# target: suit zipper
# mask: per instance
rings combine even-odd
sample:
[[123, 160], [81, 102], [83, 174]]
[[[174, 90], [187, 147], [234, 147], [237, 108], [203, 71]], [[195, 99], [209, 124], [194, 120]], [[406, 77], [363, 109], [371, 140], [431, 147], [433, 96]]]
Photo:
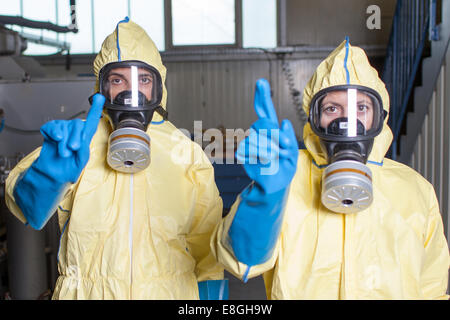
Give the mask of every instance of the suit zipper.
[[132, 290], [133, 270], [133, 219], [133, 203], [134, 195], [133, 191], [134, 187], [133, 174], [130, 174], [130, 209], [129, 230], [129, 238], [130, 264], [130, 300], [132, 300]]

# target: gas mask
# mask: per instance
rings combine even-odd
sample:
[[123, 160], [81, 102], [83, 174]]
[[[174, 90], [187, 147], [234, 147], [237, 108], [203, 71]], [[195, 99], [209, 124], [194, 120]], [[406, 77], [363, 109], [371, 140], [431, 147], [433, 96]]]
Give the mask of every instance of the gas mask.
[[319, 137], [321, 145], [327, 154], [328, 165], [323, 172], [321, 201], [325, 207], [334, 212], [347, 214], [361, 211], [369, 207], [373, 201], [372, 186], [372, 172], [366, 164], [374, 142], [374, 138], [381, 132], [385, 115], [380, 95], [372, 89], [357, 85], [341, 85], [329, 87], [318, 92], [311, 100], [309, 120], [312, 130]]
[[113, 130], [109, 137], [108, 145], [107, 164], [116, 171], [127, 173], [136, 173], [146, 168], [150, 163], [150, 138], [146, 132], [155, 111], [159, 113], [166, 119], [167, 113], [160, 104], [162, 99], [162, 81], [159, 72], [151, 66], [141, 61], [125, 61], [110, 63], [104, 66], [99, 73], [100, 92], [106, 99], [104, 107], [109, 121]]

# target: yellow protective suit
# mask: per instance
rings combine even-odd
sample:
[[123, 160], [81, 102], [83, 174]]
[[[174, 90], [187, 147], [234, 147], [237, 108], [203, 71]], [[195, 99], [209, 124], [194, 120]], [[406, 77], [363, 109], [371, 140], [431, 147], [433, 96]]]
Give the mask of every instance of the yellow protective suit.
[[[58, 256], [59, 277], [55, 289], [53, 299], [199, 299], [198, 281], [223, 279], [223, 268], [214, 260], [209, 247], [209, 241], [212, 231], [222, 217], [222, 202], [215, 184], [213, 168], [200, 146], [191, 141], [168, 121], [161, 122], [161, 117], [155, 112], [154, 123], [149, 125], [147, 133], [151, 138], [151, 163], [147, 169], [136, 174], [126, 174], [111, 170], [106, 161], [110, 126], [103, 116], [91, 144], [89, 161], [76, 184], [72, 185], [59, 206], [58, 216], [62, 234]], [[131, 22], [119, 24], [120, 46], [122, 60], [141, 60], [159, 69], [164, 84], [166, 71], [157, 48], [142, 28]], [[25, 219], [14, 201], [13, 188], [18, 175], [30, 166], [40, 153], [40, 147], [22, 160], [11, 172], [6, 182], [6, 201], [10, 211], [25, 223]], [[106, 38], [94, 63], [94, 70], [96, 75], [105, 64], [117, 61], [116, 31]], [[162, 106], [165, 107], [167, 94], [164, 86]]]
[[[327, 162], [326, 153], [320, 146], [318, 137], [313, 133], [309, 124], [304, 127], [304, 140], [307, 150], [300, 150], [296, 175], [292, 180], [280, 233], [273, 255], [268, 261], [250, 268], [249, 279], [263, 273], [268, 299], [448, 299], [446, 293], [449, 263], [449, 253], [437, 200], [432, 185], [411, 168], [384, 157], [392, 140], [392, 134], [388, 126], [386, 118], [382, 132], [375, 139], [368, 165], [373, 173], [373, 203], [367, 210], [354, 214], [337, 214], [325, 208], [321, 202], [321, 183], [322, 173]], [[311, 98], [321, 89], [334, 85], [347, 84], [344, 66], [345, 52], [345, 41], [321, 63], [304, 90], [303, 107], [308, 114]], [[362, 85], [375, 89], [381, 96], [385, 110], [389, 111], [389, 98], [385, 86], [369, 63], [364, 51], [359, 48], [350, 46], [347, 65], [349, 70], [350, 83]], [[230, 212], [216, 229], [211, 241], [211, 246], [217, 259], [234, 275], [242, 278], [248, 267], [237, 261], [229, 248], [228, 231], [239, 203], [239, 197]]]

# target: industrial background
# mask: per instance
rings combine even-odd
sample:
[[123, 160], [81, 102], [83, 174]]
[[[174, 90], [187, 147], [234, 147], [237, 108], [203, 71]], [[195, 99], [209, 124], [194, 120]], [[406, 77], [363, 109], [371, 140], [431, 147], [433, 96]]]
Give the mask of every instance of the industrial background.
[[[60, 232], [54, 216], [42, 231], [35, 231], [21, 223], [10, 214], [4, 203], [4, 182], [9, 172], [22, 157], [43, 143], [39, 128], [50, 119], [83, 118], [89, 108], [88, 97], [93, 93], [95, 81], [91, 65], [102, 41], [125, 15], [142, 25], [156, 42], [168, 71], [167, 82], [169, 119], [178, 127], [194, 133], [194, 121], [202, 121], [202, 129], [248, 129], [256, 117], [253, 108], [254, 84], [262, 76], [270, 81], [273, 92], [273, 101], [280, 119], [287, 118], [293, 123], [300, 144], [306, 118], [301, 109], [302, 90], [319, 63], [348, 36], [352, 45], [362, 47], [386, 84], [390, 94], [391, 104], [390, 125], [394, 133], [394, 140], [388, 156], [413, 167], [434, 185], [440, 205], [446, 235], [448, 240], [450, 200], [450, 128], [450, 58], [448, 47], [450, 36], [450, 1], [428, 0], [314, 0], [211, 0], [231, 6], [231, 22], [223, 42], [183, 38], [179, 10], [188, 2], [180, 0], [118, 0], [106, 2], [102, 0], [49, 0], [43, 1], [11, 0], [0, 4], [0, 181], [1, 185], [0, 212], [0, 299], [50, 299], [57, 276], [57, 259]], [[215, 164], [216, 181], [224, 201], [224, 215], [249, 180], [238, 164]], [[230, 299], [266, 299], [262, 277], [253, 278], [246, 284], [227, 273], [230, 284]]]

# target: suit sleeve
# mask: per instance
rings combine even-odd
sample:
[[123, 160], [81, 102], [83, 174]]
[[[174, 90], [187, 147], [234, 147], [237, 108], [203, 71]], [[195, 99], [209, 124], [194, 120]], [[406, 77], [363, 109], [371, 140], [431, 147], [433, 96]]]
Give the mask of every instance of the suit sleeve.
[[425, 240], [424, 245], [425, 253], [421, 279], [422, 291], [426, 299], [449, 299], [449, 295], [446, 294], [448, 283], [448, 274], [450, 262], [448, 244], [444, 234], [444, 231], [442, 219], [439, 209], [439, 205], [433, 188], [430, 188], [430, 209], [425, 234]]
[[[238, 196], [229, 213], [217, 226], [211, 239], [211, 248], [215, 257], [225, 268], [228, 271], [236, 277], [246, 282], [249, 279], [260, 275], [273, 268], [277, 259], [280, 245], [280, 237], [278, 237], [270, 254], [263, 262], [255, 265], [249, 266], [237, 259], [231, 244], [232, 243], [229, 232], [232, 224], [241, 205], [242, 198], [242, 194]], [[250, 227], [249, 232], [251, 229], [251, 225]]]
[[[24, 158], [12, 169], [7, 178], [5, 184], [5, 202], [10, 212], [24, 224], [29, 224], [33, 226], [27, 219], [17, 203], [15, 196], [15, 190], [19, 180], [23, 174], [27, 172], [35, 161], [39, 156], [41, 151], [41, 146], [29, 154]], [[65, 201], [72, 195], [73, 185], [71, 185], [63, 190], [63, 192], [60, 197], [59, 202]], [[41, 188], [43, 192], [51, 192], [45, 189], [44, 184], [41, 185], [36, 185], [36, 188]], [[29, 206], [31, 207], [35, 206], [39, 206], [42, 204], [34, 203]], [[39, 199], [33, 202], [41, 201], [38, 196], [33, 199]]]
[[14, 216], [16, 216], [22, 223], [26, 224], [27, 221], [20, 208], [16, 203], [13, 193], [17, 180], [21, 174], [21, 173], [26, 171], [38, 157], [40, 153], [41, 147], [39, 147], [29, 154], [24, 158], [12, 169], [7, 178], [5, 184], [5, 201], [8, 208]]
[[195, 203], [194, 214], [189, 232], [186, 237], [189, 252], [196, 261], [195, 273], [197, 277], [198, 282], [209, 280], [220, 280], [224, 278], [223, 267], [217, 262], [212, 253], [209, 245], [211, 236], [215, 227], [220, 221], [222, 217], [222, 200], [214, 180], [214, 170], [211, 164], [204, 154], [200, 148], [197, 152], [201, 161], [193, 165], [190, 174], [196, 186], [196, 192], [197, 198]]

